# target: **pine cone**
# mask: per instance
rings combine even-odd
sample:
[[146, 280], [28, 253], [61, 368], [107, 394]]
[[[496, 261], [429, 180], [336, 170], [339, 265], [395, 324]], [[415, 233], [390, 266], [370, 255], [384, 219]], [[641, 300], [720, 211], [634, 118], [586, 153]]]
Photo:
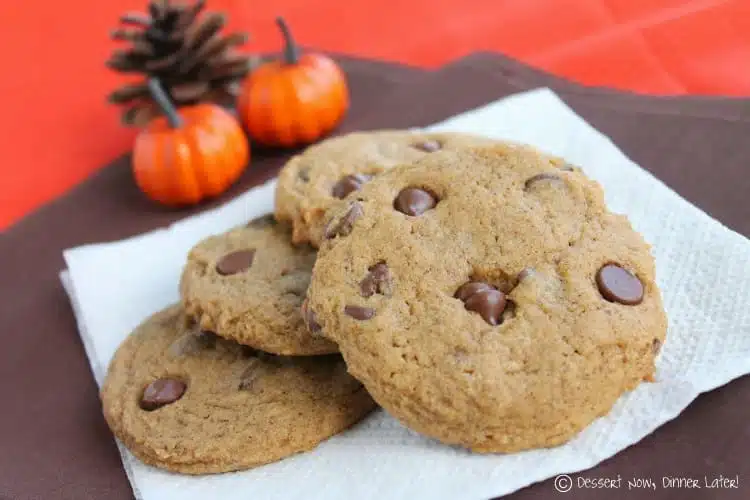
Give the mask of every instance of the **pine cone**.
[[116, 50], [106, 64], [111, 69], [120, 73], [145, 75], [143, 81], [123, 85], [108, 96], [108, 102], [125, 106], [122, 116], [123, 124], [141, 126], [160, 113], [150, 95], [146, 81], [151, 77], [157, 77], [176, 106], [195, 104], [199, 102], [213, 102], [224, 105], [231, 105], [239, 90], [239, 83], [258, 61], [254, 56], [239, 53], [234, 49], [247, 41], [248, 35], [244, 33], [235, 33], [225, 36], [220, 33], [226, 22], [226, 16], [219, 13], [202, 13], [206, 0], [198, 0], [192, 5], [176, 4], [167, 0], [151, 0], [147, 14], [127, 13], [120, 18], [122, 27], [110, 33], [112, 39], [130, 43], [126, 50]]

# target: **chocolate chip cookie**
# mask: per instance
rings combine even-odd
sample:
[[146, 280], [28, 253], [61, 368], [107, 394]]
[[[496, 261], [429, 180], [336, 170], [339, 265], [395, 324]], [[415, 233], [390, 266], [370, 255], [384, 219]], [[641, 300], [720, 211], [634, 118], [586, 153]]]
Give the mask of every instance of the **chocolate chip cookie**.
[[317, 251], [308, 245], [293, 245], [290, 240], [290, 228], [286, 225], [277, 223], [270, 214], [225, 233], [207, 238], [190, 250], [180, 283], [180, 293], [187, 312], [205, 330], [267, 352], [283, 355], [312, 355], [338, 352], [335, 344], [323, 337], [311, 335], [305, 326], [300, 313], [300, 307], [306, 292]]
[[196, 329], [179, 306], [172, 306], [147, 319], [126, 339], [115, 354], [101, 392], [104, 414], [114, 434], [143, 462], [173, 471], [191, 474], [217, 473], [244, 469], [279, 460], [287, 456], [314, 448], [320, 442], [352, 425], [370, 412], [376, 405], [358, 381], [347, 374], [346, 366], [339, 355], [307, 357], [284, 357], [269, 355]]
[[441, 150], [450, 150], [470, 145], [489, 144], [494, 141], [481, 137], [459, 134], [420, 133], [401, 130], [385, 130], [370, 132], [358, 132], [326, 140], [309, 148], [303, 153], [291, 159], [280, 172], [276, 192], [275, 213], [278, 220], [291, 222], [293, 229], [293, 239], [295, 243], [308, 242], [317, 247], [323, 238], [324, 214], [331, 203], [358, 189], [376, 175], [398, 164], [409, 162]]
[[304, 317], [313, 328], [337, 342], [352, 374], [362, 381], [377, 402], [411, 428], [447, 443], [462, 445], [478, 452], [508, 452], [563, 444], [611, 407], [622, 394], [654, 376], [654, 359], [665, 338], [667, 324], [649, 246], [624, 217], [608, 212], [601, 188], [579, 171], [525, 146], [501, 145], [453, 152], [438, 152], [411, 165], [390, 169], [329, 210], [331, 215], [309, 287]]

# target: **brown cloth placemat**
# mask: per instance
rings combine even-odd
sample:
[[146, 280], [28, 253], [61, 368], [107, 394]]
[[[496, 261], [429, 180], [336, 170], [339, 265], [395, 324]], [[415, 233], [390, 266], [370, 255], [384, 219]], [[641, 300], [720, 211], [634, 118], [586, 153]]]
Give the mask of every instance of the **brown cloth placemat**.
[[[133, 185], [126, 158], [114, 163], [67, 195], [30, 216], [8, 230], [0, 243], [0, 309], [5, 329], [0, 365], [3, 369], [3, 409], [0, 413], [0, 496], [10, 498], [128, 498], [132, 496], [113, 442], [102, 418], [95, 387], [66, 297], [56, 275], [63, 265], [61, 250], [83, 243], [117, 239], [161, 226], [192, 213], [160, 210], [143, 200]], [[389, 76], [400, 70], [386, 65], [349, 61], [347, 65], [351, 79], [354, 107], [345, 129], [425, 125], [518, 90], [523, 86], [508, 82], [494, 61], [484, 54], [463, 60], [434, 76], [418, 77], [418, 83], [406, 84], [382, 101], [373, 98], [387, 91]], [[680, 418], [591, 472], [607, 471], [627, 477], [640, 473], [646, 477], [659, 467], [676, 474], [721, 472], [748, 478], [747, 469], [736, 470], [732, 455], [741, 456], [749, 434], [741, 407], [747, 407], [750, 385], [745, 378], [699, 399]], [[711, 157], [739, 164], [750, 152], [730, 149], [744, 146], [735, 131], [730, 137], [712, 133], [723, 120], [674, 116], [674, 108], [668, 109], [669, 116], [657, 114], [659, 99], [649, 104], [649, 113], [587, 105], [582, 97], [579, 104], [568, 101], [593, 124], [609, 135], [635, 160], [656, 172], [645, 160], [656, 160], [657, 167], [684, 164], [685, 182], [677, 190], [697, 204], [715, 203], [716, 215], [739, 212], [736, 197], [723, 200], [708, 196], [701, 202], [683, 190], [706, 182], [701, 171], [718, 172]], [[240, 186], [234, 187], [233, 194], [270, 177], [286, 155], [255, 152], [254, 161]], [[556, 494], [549, 481], [518, 492], [517, 498], [549, 498]], [[634, 498], [621, 491], [574, 491], [575, 498]], [[734, 194], [732, 185], [743, 180], [711, 178], [723, 189]], [[694, 491], [671, 491], [683, 498], [719, 498]], [[664, 140], [651, 141], [665, 127], [679, 127], [680, 134], [667, 133]]]
[[[588, 103], [618, 109], [625, 107], [649, 113], [699, 116], [727, 120], [750, 120], [750, 99], [745, 98], [718, 96], [653, 96], [624, 91], [615, 90], [611, 88], [582, 86], [564, 78], [550, 74], [519, 61], [489, 52], [478, 52], [471, 55], [471, 64], [494, 70], [515, 86], [526, 87], [531, 83], [537, 85], [541, 83], [557, 92], [572, 95], [585, 96]], [[651, 103], [657, 103], [654, 108]]]
[[[138, 191], [132, 179], [129, 156], [118, 159], [66, 194], [23, 219], [0, 236], [0, 315], [2, 327], [0, 359], [0, 499], [69, 499], [76, 500], [133, 498], [113, 439], [103, 419], [96, 387], [77, 330], [71, 308], [59, 281], [58, 273], [65, 265], [61, 254], [64, 249], [86, 243], [120, 239], [162, 226], [222, 202], [271, 177], [291, 152], [253, 151], [250, 166], [240, 182], [218, 201], [189, 210], [177, 211], [162, 209], [147, 201]], [[352, 106], [346, 123], [357, 120], [377, 105], [377, 100], [397, 86], [418, 78], [428, 72], [404, 66], [340, 57], [340, 62], [347, 74], [351, 88]]]
[[425, 125], [479, 106], [506, 95], [534, 88], [548, 86], [556, 91], [564, 101], [591, 124], [610, 138], [632, 159], [690, 201], [726, 225], [746, 236], [750, 236], [750, 203], [747, 199], [750, 192], [750, 145], [746, 139], [750, 130], [750, 99], [736, 100], [725, 98], [663, 98], [617, 93], [611, 90], [587, 89], [535, 70], [530, 70], [521, 75], [514, 72], [521, 64], [499, 55], [478, 53], [457, 61], [426, 77], [419, 83], [390, 94], [374, 111], [349, 125], [355, 128], [372, 129], [387, 127], [407, 127]]

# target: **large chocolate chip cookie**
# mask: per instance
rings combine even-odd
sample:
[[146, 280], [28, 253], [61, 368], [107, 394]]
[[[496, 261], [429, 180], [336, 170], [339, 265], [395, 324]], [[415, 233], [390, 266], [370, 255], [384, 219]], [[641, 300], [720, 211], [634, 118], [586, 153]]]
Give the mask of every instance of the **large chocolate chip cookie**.
[[280, 172], [277, 186], [275, 216], [281, 221], [289, 221], [293, 227], [293, 239], [295, 243], [308, 242], [317, 248], [323, 238], [324, 218], [325, 212], [332, 203], [357, 190], [375, 176], [398, 164], [412, 161], [442, 150], [451, 150], [469, 145], [488, 144], [494, 141], [481, 137], [459, 134], [420, 133], [401, 130], [385, 130], [370, 132], [358, 132], [326, 140], [309, 148], [289, 161]]
[[666, 321], [649, 246], [631, 227], [626, 217], [608, 212], [600, 187], [577, 170], [526, 147], [508, 145], [437, 153], [408, 166], [397, 167], [378, 176], [346, 200], [331, 208], [325, 243], [321, 247], [304, 309], [308, 323], [338, 344], [352, 374], [364, 383], [377, 402], [409, 427], [443, 441], [483, 452], [507, 452], [558, 445], [568, 440], [599, 416], [607, 413], [621, 395], [654, 376], [654, 359], [665, 337]]
[[222, 234], [210, 237], [198, 243], [190, 252], [181, 278], [180, 291], [187, 313], [197, 321], [202, 329], [267, 352], [283, 355], [311, 355], [337, 352], [336, 345], [323, 337], [311, 335], [304, 325], [300, 312], [300, 307], [305, 295], [316, 256], [315, 250], [308, 245], [293, 245], [290, 240], [290, 231], [287, 225], [276, 223], [270, 214], [250, 222], [246, 227], [239, 227]]
[[115, 355], [102, 389], [102, 398], [105, 417], [114, 434], [142, 461], [158, 467], [189, 474], [216, 473], [244, 469], [281, 459], [292, 454], [311, 449], [322, 441], [352, 425], [370, 412], [375, 404], [360, 383], [348, 374], [340, 355], [305, 357], [279, 357], [266, 354], [199, 330], [185, 316], [180, 306], [172, 306], [148, 318], [124, 342]]

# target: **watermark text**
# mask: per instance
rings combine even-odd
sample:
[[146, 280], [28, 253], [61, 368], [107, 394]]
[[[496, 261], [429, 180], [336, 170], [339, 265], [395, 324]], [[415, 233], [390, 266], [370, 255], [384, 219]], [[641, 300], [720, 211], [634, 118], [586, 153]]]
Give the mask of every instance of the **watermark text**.
[[740, 489], [741, 483], [739, 475], [728, 475], [720, 474], [716, 475], [688, 476], [634, 477], [626, 477], [619, 475], [607, 477], [581, 476], [572, 477], [565, 474], [554, 477], [554, 488], [561, 493], [566, 493], [575, 489], [598, 489], [602, 490], [613, 489], [642, 490], [673, 489]]

